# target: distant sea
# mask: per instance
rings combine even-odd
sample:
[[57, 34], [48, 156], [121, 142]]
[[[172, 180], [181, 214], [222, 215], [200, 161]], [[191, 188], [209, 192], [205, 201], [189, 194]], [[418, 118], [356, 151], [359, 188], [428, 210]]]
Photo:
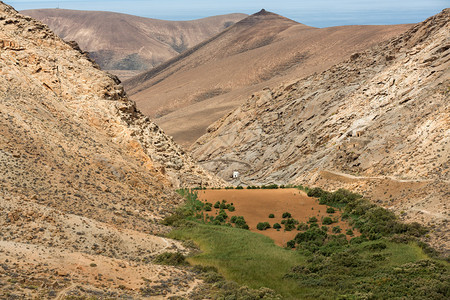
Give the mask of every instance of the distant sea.
[[43, 8], [58, 8], [84, 10], [112, 11], [152, 18], [170, 20], [191, 20], [216, 15], [232, 13], [243, 13], [252, 14], [263, 8], [307, 25], [317, 27], [324, 27], [346, 25], [370, 25], [393, 24], [416, 23], [422, 21], [449, 6], [449, 0], [345, 0], [317, 0], [313, 1], [291, 0], [277, 0], [241, 1], [233, 0], [216, 2], [207, 0], [162, 0], [156, 1], [152, 0], [110, 1], [103, 0], [91, 1], [32, 1], [13, 0], [4, 2], [19, 10]]

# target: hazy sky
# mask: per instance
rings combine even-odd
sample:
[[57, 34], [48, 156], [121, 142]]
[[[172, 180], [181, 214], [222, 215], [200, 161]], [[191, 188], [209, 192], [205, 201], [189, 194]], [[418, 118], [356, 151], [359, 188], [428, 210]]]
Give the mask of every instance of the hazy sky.
[[7, 4], [11, 5], [18, 10], [40, 8], [61, 8], [68, 9], [112, 11], [153, 18], [171, 20], [190, 20], [215, 15], [238, 12], [250, 14], [257, 12], [262, 8], [279, 14], [310, 26], [323, 27], [343, 25], [366, 24], [387, 24], [414, 23], [422, 21], [431, 16], [450, 6], [450, 0], [311, 0], [307, 1], [301, 0], [260, 0], [240, 1], [234, 0], [222, 1], [198, 0], [142, 0], [120, 1], [102, 0], [92, 1], [88, 0], [74, 1], [67, 0], [55, 1], [32, 1], [28, 0], [8, 1], [2, 0]]

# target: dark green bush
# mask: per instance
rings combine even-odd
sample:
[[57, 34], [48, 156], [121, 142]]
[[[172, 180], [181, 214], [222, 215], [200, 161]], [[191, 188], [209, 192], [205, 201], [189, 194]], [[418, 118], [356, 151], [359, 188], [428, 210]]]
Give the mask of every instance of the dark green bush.
[[265, 230], [269, 228], [270, 228], [270, 224], [267, 222], [261, 222], [257, 224], [257, 229], [260, 230]]
[[214, 208], [218, 209], [219, 207], [220, 209], [220, 204], [222, 204], [218, 201], [214, 204]]
[[269, 217], [270, 218], [274, 218], [275, 217], [274, 214], [269, 214], [268, 218]]
[[348, 229], [346, 233], [348, 235], [352, 236], [354, 234], [352, 230], [350, 229]]
[[340, 226], [336, 226], [332, 228], [332, 232], [335, 233], [340, 233], [341, 231], [341, 230]]
[[244, 188], [241, 186], [238, 186], [235, 188], [240, 190]]
[[312, 217], [310, 217], [308, 223], [317, 223], [318, 221], [318, 219], [314, 216]]
[[280, 229], [281, 227], [282, 226], [278, 223], [275, 223], [273, 226], [274, 229]]
[[231, 212], [235, 211], [235, 207], [231, 205], [228, 207], [229, 212], [230, 211]]
[[287, 248], [291, 248], [289, 249], [295, 248], [295, 244], [296, 244], [295, 240], [291, 240], [287, 242]]
[[324, 219], [323, 217], [322, 224], [327, 225], [329, 225], [333, 223], [333, 220], [329, 217], [325, 217]]
[[331, 207], [327, 207], [327, 208], [326, 212], [330, 214], [331, 214], [335, 213], [335, 209]]
[[289, 212], [285, 212], [282, 214], [282, 218], [291, 218], [292, 216]]

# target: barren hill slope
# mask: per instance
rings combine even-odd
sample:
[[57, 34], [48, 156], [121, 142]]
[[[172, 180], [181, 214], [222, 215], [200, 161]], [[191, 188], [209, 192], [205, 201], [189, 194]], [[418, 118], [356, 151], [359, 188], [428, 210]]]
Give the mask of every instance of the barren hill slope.
[[116, 78], [94, 67], [91, 61], [59, 38], [40, 22], [19, 14], [12, 8], [0, 1], [0, 298], [41, 299], [87, 294], [111, 298], [140, 295], [142, 288], [170, 295], [185, 294], [195, 283], [192, 275], [176, 268], [153, 265], [147, 262], [158, 253], [182, 248], [178, 243], [152, 235], [166, 230], [157, 221], [172, 211], [181, 200], [173, 191], [177, 186], [218, 185], [222, 182], [200, 168], [151, 121], [140, 113], [124, 93]]
[[45, 23], [57, 34], [66, 41], [76, 41], [84, 51], [88, 51], [90, 55], [104, 70], [108, 70], [123, 79], [156, 66], [216, 34], [247, 16], [243, 14], [231, 14], [211, 17], [190, 21], [169, 21], [146, 18], [117, 13], [96, 11], [82, 11], [59, 9], [38, 9], [22, 11], [23, 14], [28, 15]]
[[367, 51], [353, 54], [348, 60], [325, 71], [285, 85], [256, 93], [241, 106], [208, 128], [208, 133], [200, 138], [193, 147], [193, 154], [205, 168], [229, 180], [232, 171], [240, 170], [243, 183], [299, 183], [334, 188], [345, 187], [362, 192], [373, 199], [400, 212], [405, 219], [442, 224], [443, 228], [436, 227], [434, 238], [444, 249], [449, 250], [448, 232], [450, 181], [450, 25], [450, 8], [414, 27], [405, 33]]
[[204, 133], [209, 125], [240, 104], [252, 93], [268, 86], [277, 86], [280, 82], [322, 71], [339, 62], [352, 53], [366, 48], [371, 45], [394, 36], [406, 30], [410, 25], [386, 26], [347, 26], [320, 29], [306, 26], [270, 12], [262, 11], [244, 19], [218, 35], [160, 66], [125, 82], [124, 86], [143, 113], [158, 118], [157, 123], [180, 144], [189, 145]]

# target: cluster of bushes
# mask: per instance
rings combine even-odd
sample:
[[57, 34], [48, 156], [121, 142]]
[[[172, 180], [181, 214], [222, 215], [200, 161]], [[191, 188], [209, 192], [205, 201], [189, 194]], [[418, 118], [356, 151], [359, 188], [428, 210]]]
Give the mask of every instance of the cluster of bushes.
[[286, 218], [288, 219], [284, 219], [280, 222], [285, 226], [285, 231], [291, 231], [296, 228], [299, 223], [299, 221], [295, 219], [291, 218]]
[[238, 228], [244, 229], [248, 230], [249, 228], [249, 227], [245, 220], [243, 216], [232, 216], [230, 220], [230, 224], [231, 223], [235, 224], [235, 227]]
[[[231, 212], [235, 211], [235, 206], [234, 208], [233, 203], [229, 204], [228, 205], [226, 200], [222, 200], [222, 202], [218, 201], [214, 204], [214, 208], [219, 209], [227, 209]], [[204, 205], [209, 204], [211, 203], [207, 203]]]
[[257, 229], [263, 231], [261, 230], [265, 230], [272, 227], [270, 225], [268, 222], [259, 222], [257, 225]]
[[440, 262], [429, 260], [422, 260], [393, 267], [389, 265], [393, 262], [388, 259], [390, 255], [389, 249], [384, 241], [373, 242], [355, 243], [348, 246], [344, 238], [336, 236], [334, 240], [328, 243], [328, 252], [324, 251], [325, 255], [316, 254], [309, 256], [305, 264], [294, 267], [285, 277], [296, 279], [301, 288], [312, 288], [307, 298], [319, 298], [325, 294], [334, 299], [398, 299], [407, 297], [414, 299], [450, 299], [450, 289], [448, 283], [449, 274], [447, 266]]
[[393, 212], [387, 210], [372, 203], [358, 194], [342, 189], [332, 192], [328, 192], [318, 188], [314, 188], [308, 191], [308, 196], [320, 198], [318, 203], [335, 207], [342, 207], [344, 210], [342, 218], [347, 220], [352, 227], [356, 228], [363, 234], [367, 236], [371, 240], [395, 234], [399, 234], [417, 237], [424, 235], [429, 230], [417, 223], [406, 224], [400, 222]]

